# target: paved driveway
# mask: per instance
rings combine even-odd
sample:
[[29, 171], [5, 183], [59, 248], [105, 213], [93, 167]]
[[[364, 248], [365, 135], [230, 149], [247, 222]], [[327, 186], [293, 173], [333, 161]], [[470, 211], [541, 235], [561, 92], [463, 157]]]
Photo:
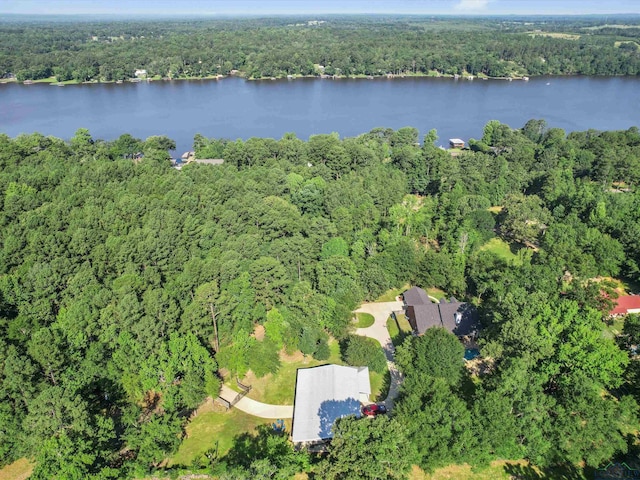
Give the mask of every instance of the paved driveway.
[[[293, 406], [273, 405], [256, 401], [245, 396], [236, 403], [233, 408], [258, 417], [270, 419], [278, 419], [293, 418]], [[231, 402], [240, 394], [225, 385], [223, 385], [220, 392], [220, 397], [230, 402]]]
[[390, 386], [388, 395], [383, 403], [390, 409], [393, 407], [393, 403], [399, 392], [399, 387], [402, 380], [402, 376], [395, 363], [394, 358], [395, 350], [385, 323], [393, 311], [399, 311], [403, 309], [403, 302], [396, 301], [392, 302], [364, 303], [356, 312], [370, 313], [374, 318], [374, 324], [367, 328], [356, 329], [356, 334], [377, 340], [381, 345], [387, 359], [387, 364], [391, 378]]
[[[381, 345], [387, 359], [387, 364], [391, 378], [388, 396], [383, 402], [389, 409], [393, 408], [393, 403], [399, 392], [399, 386], [402, 380], [402, 376], [395, 364], [394, 359], [395, 350], [385, 323], [392, 312], [402, 310], [403, 302], [394, 302], [368, 303], [362, 305], [357, 311], [372, 314], [375, 320], [372, 326], [362, 329], [356, 329], [356, 334], [377, 340]], [[243, 396], [233, 407], [239, 410], [258, 417], [272, 419], [293, 418], [293, 406], [273, 405], [262, 403]], [[220, 397], [231, 402], [240, 394], [223, 384], [220, 393]]]

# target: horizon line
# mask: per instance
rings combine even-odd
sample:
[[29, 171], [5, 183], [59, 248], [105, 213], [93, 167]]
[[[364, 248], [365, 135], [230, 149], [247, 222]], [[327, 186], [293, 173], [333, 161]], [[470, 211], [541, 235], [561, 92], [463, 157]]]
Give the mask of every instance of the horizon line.
[[182, 16], [233, 16], [251, 17], [262, 16], [297, 16], [320, 15], [342, 16], [349, 15], [370, 16], [375, 15], [404, 16], [426, 16], [449, 17], [492, 17], [509, 16], [532, 17], [574, 17], [597, 16], [620, 16], [625, 15], [640, 16], [640, 12], [611, 12], [605, 13], [601, 12], [585, 13], [525, 13], [521, 12], [485, 13], [472, 12], [468, 13], [459, 12], [453, 13], [405, 12], [401, 13], [393, 12], [311, 12], [296, 12], [292, 13], [278, 12], [247, 13], [241, 12], [169, 12], [161, 13], [137, 12], [128, 13], [110, 12], [46, 13], [26, 13], [4, 12], [0, 11], [0, 16], [40, 17], [45, 16], [57, 17], [102, 16], [118, 16], [122, 17], [141, 16], [151, 17]]

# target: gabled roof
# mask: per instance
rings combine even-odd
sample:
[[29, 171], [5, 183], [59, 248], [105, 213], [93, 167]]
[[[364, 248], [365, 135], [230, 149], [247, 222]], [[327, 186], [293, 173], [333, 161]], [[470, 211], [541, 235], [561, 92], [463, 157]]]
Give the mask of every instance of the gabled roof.
[[477, 318], [477, 312], [474, 306], [468, 303], [455, 301], [453, 298], [451, 302], [442, 302], [438, 305], [442, 322], [442, 326], [457, 336], [462, 336], [469, 335], [479, 329]]
[[318, 367], [298, 369], [297, 374], [293, 417], [292, 438], [293, 442], [314, 442], [332, 438], [332, 426], [336, 419], [349, 415], [360, 416], [360, 396], [368, 396], [371, 392], [368, 367], [353, 367], [334, 365], [324, 365]]
[[426, 291], [418, 287], [413, 287], [403, 293], [403, 297], [404, 301], [407, 305], [424, 305], [432, 303], [427, 295]]
[[616, 315], [632, 313], [640, 313], [640, 295], [627, 295], [618, 297], [615, 301], [616, 305], [610, 312], [611, 315]]
[[459, 301], [452, 296], [448, 302], [446, 298], [440, 299], [438, 303], [432, 303], [426, 292], [418, 287], [413, 287], [402, 294], [406, 307], [407, 319], [416, 333], [421, 336], [428, 328], [441, 327], [458, 336], [469, 335], [480, 329], [475, 307], [468, 303]]
[[441, 327], [442, 325], [440, 313], [438, 307], [438, 305], [430, 302], [429, 304], [421, 305], [412, 305], [407, 308], [407, 313], [408, 319], [415, 331], [419, 334], [423, 334], [428, 328], [435, 327]]

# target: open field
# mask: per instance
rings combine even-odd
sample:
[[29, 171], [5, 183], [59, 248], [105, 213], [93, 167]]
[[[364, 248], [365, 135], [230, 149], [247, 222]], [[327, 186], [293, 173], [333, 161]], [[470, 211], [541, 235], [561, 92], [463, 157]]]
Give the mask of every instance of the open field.
[[558, 38], [572, 40], [578, 40], [581, 36], [577, 34], [573, 34], [557, 32], [531, 32], [528, 34], [532, 37], [540, 36], [545, 37]]
[[540, 469], [523, 460], [521, 461], [493, 461], [488, 467], [472, 469], [470, 465], [452, 465], [435, 470], [432, 474], [426, 474], [415, 465], [409, 477], [411, 480], [529, 480], [587, 480], [593, 478], [593, 472], [586, 472], [570, 467], [564, 468]]
[[0, 469], [0, 480], [24, 480], [28, 478], [31, 474], [35, 465], [27, 460], [28, 459], [22, 458]]

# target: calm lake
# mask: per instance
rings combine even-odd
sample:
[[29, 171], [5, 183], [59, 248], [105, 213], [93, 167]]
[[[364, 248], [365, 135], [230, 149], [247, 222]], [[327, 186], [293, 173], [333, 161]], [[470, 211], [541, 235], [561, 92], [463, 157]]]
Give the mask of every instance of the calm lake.
[[354, 136], [377, 127], [417, 127], [422, 135], [433, 128], [437, 129], [441, 144], [446, 144], [448, 138], [481, 138], [483, 125], [494, 118], [518, 129], [531, 118], [545, 119], [549, 125], [571, 131], [592, 129], [605, 130], [624, 129], [640, 125], [640, 78], [546, 77], [528, 81], [480, 80], [454, 80], [449, 78], [361, 79], [305, 79], [251, 82], [236, 78], [217, 80], [57, 86], [9, 84], [0, 85], [0, 132], [13, 136], [23, 133], [37, 132], [69, 139], [78, 128], [88, 128], [94, 138], [114, 139], [124, 132], [142, 138], [163, 133], [178, 142], [178, 153], [191, 149], [194, 133], [200, 133], [207, 137], [240, 138], [246, 139], [253, 136], [280, 138], [285, 132], [293, 132], [305, 140], [311, 134], [337, 132], [342, 136]]

